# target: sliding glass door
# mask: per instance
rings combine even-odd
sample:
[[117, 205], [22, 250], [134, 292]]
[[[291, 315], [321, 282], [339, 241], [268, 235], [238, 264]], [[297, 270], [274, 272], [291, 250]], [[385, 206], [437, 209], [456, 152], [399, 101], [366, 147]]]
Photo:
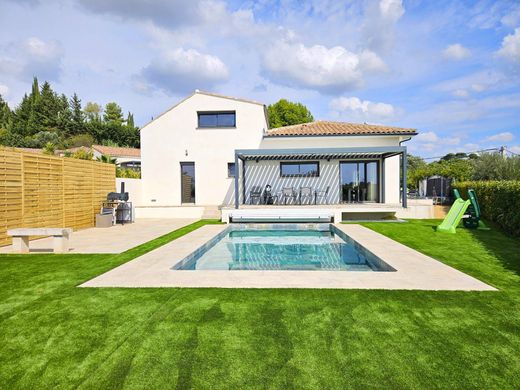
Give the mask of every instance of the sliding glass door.
[[341, 200], [345, 203], [368, 202], [379, 202], [379, 161], [357, 161], [353, 162], [340, 162], [340, 180]]

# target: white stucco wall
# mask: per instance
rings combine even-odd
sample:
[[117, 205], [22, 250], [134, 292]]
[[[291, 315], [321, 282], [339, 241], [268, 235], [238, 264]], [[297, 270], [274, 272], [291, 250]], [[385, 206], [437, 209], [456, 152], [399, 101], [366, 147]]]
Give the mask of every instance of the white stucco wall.
[[[395, 136], [342, 136], [320, 137], [283, 137], [263, 138], [263, 132], [267, 127], [263, 105], [236, 100], [196, 93], [150, 123], [141, 130], [142, 189], [138, 206], [148, 207], [170, 207], [181, 206], [181, 185], [180, 162], [195, 162], [196, 206], [207, 206], [230, 205], [234, 203], [234, 178], [228, 178], [228, 163], [234, 162], [234, 149], [253, 149], [262, 148], [277, 149], [373, 146], [398, 146], [403, 137]], [[297, 187], [308, 185], [314, 188], [325, 188], [330, 185], [329, 202], [338, 202], [340, 194], [339, 187], [339, 160], [332, 160], [328, 162], [323, 159], [320, 163], [320, 178], [279, 178], [279, 162], [247, 162], [246, 167], [246, 195], [254, 184], [264, 186], [268, 183], [279, 189], [284, 185]], [[236, 111], [236, 129], [197, 129], [197, 111]], [[386, 159], [384, 175], [385, 203], [399, 204], [399, 157]], [[262, 168], [258, 173], [252, 171], [255, 165]], [[243, 195], [242, 187], [238, 194]]]
[[[234, 196], [234, 180], [228, 177], [228, 162], [234, 162], [234, 150], [238, 148], [258, 148], [267, 125], [264, 114], [264, 106], [235, 100], [200, 94], [196, 94], [141, 129], [142, 178], [143, 184], [142, 205], [181, 206], [181, 188], [180, 162], [195, 162], [196, 205], [218, 205], [230, 203]], [[197, 111], [232, 111], [236, 111], [236, 129], [197, 129]]]

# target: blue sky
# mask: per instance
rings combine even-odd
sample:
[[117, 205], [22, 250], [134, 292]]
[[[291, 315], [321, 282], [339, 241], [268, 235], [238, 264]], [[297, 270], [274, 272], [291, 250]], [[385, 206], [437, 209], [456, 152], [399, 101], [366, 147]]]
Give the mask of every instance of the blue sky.
[[417, 128], [421, 134], [409, 144], [410, 152], [427, 157], [504, 145], [520, 154], [520, 1], [405, 1], [395, 0], [335, 1], [330, 0], [292, 1], [153, 0], [0, 0], [0, 92], [13, 108], [30, 87], [32, 76], [51, 81], [56, 90], [67, 94], [78, 93], [84, 103], [117, 101], [125, 110], [134, 112], [137, 124], [143, 124], [197, 88], [270, 103], [285, 98], [306, 104], [317, 119], [375, 123]]

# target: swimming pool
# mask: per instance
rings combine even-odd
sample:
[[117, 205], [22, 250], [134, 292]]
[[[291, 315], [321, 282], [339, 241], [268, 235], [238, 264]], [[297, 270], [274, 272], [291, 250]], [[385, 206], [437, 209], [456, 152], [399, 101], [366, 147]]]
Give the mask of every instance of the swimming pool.
[[172, 269], [179, 270], [285, 270], [369, 271], [389, 272], [396, 270], [331, 224], [281, 224], [265, 225], [233, 224], [194, 252], [175, 265]]

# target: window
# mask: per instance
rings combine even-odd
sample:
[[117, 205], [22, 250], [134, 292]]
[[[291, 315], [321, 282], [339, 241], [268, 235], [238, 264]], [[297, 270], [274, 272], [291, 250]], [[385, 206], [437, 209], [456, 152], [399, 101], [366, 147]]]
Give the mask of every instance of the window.
[[280, 173], [281, 177], [319, 177], [319, 162], [280, 162]]
[[236, 173], [236, 170], [235, 163], [228, 163], [228, 177], [235, 177]]
[[230, 128], [236, 127], [236, 111], [230, 111], [226, 112], [198, 112], [198, 128], [214, 128], [225, 127]]

